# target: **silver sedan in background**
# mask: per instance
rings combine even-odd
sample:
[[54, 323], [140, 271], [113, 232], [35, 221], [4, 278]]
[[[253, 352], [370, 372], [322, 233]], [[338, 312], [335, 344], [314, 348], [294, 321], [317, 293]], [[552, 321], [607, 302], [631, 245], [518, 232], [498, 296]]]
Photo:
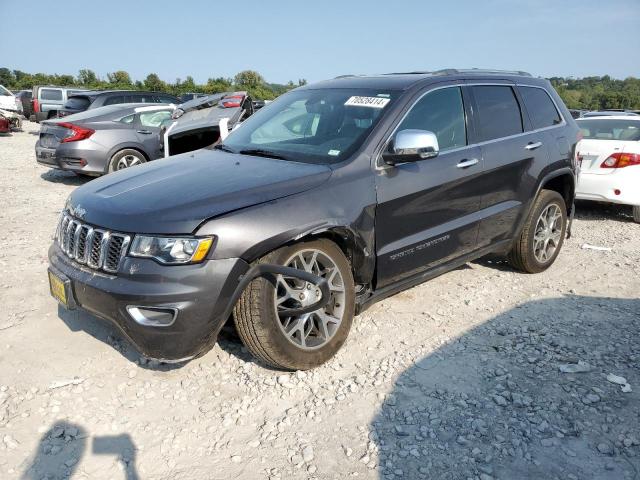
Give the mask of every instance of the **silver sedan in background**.
[[176, 105], [121, 104], [101, 107], [65, 117], [42, 122], [38, 140], [35, 147], [37, 162], [48, 167], [71, 171], [80, 175], [97, 176], [163, 157], [158, 136], [162, 122], [170, 118]]

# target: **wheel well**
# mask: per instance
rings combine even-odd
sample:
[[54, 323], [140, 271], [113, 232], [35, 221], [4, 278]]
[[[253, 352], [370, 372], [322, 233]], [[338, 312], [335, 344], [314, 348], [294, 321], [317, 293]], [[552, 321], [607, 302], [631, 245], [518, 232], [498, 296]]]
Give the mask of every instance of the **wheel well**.
[[149, 161], [149, 158], [145, 152], [141, 149], [137, 147], [133, 147], [125, 146], [127, 147], [120, 148], [111, 155], [110, 159], [113, 159], [114, 156], [124, 150], [134, 150], [140, 153], [144, 157], [146, 161]]
[[542, 185], [543, 189], [555, 191], [562, 195], [568, 210], [570, 212], [573, 201], [574, 195], [574, 183], [572, 175], [567, 173], [550, 179]]
[[371, 278], [367, 278], [366, 268], [362, 268], [365, 262], [365, 249], [359, 245], [354, 235], [349, 229], [343, 228], [335, 228], [316, 233], [312, 233], [290, 242], [290, 244], [322, 238], [328, 239], [337, 245], [345, 255], [351, 266], [353, 276], [356, 284], [366, 284], [371, 282]]

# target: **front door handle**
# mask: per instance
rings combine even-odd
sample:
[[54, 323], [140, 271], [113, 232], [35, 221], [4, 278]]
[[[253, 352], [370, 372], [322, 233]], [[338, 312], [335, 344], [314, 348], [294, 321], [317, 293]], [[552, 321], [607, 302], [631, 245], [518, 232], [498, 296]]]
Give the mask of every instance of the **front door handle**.
[[474, 158], [475, 159], [466, 159], [461, 161], [457, 164], [457, 168], [466, 168], [470, 167], [479, 163], [479, 160]]
[[532, 142], [528, 143], [525, 147], [525, 149], [530, 150], [534, 150], [542, 146], [542, 142], [538, 141], [539, 142]]
[[138, 130], [137, 133], [142, 134], [148, 135], [153, 133], [152, 132], [148, 130]]

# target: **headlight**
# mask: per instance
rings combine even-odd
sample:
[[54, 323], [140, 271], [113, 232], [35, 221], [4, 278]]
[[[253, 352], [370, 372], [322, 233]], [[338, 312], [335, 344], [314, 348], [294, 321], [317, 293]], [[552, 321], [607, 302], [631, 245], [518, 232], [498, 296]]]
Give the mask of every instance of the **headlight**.
[[130, 250], [130, 255], [136, 257], [151, 258], [163, 264], [179, 264], [196, 263], [201, 262], [205, 258], [211, 247], [214, 239], [210, 237], [199, 238], [187, 237], [160, 237], [137, 235], [133, 241]]

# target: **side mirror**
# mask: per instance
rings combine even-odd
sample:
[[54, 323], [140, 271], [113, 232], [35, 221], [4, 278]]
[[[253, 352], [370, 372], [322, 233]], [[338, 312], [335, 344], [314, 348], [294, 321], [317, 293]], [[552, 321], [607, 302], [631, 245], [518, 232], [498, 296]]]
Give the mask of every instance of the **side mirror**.
[[436, 135], [431, 131], [412, 129], [398, 131], [387, 149], [382, 155], [384, 161], [391, 165], [407, 162], [413, 162], [436, 157], [439, 153], [439, 145]]

